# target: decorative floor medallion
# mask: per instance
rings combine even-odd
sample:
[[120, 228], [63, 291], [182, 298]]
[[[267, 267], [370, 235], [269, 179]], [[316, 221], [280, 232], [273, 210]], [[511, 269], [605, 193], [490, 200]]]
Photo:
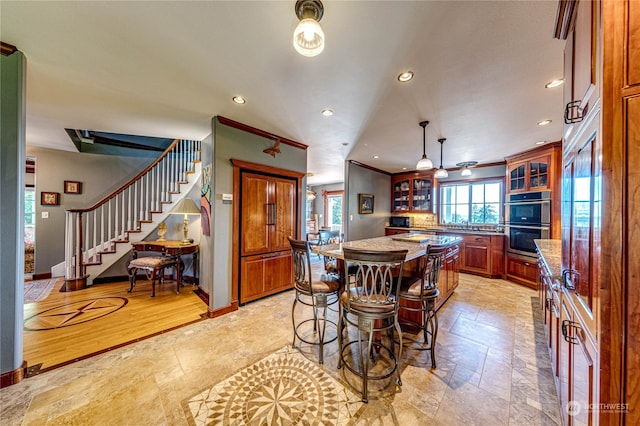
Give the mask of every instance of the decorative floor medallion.
[[58, 306], [38, 313], [24, 320], [24, 329], [32, 331], [45, 330], [71, 326], [96, 319], [112, 313], [127, 305], [128, 299], [121, 297], [101, 297], [99, 298], [84, 300]]
[[185, 411], [192, 416], [194, 425], [307, 425], [321, 424], [344, 425], [351, 422], [363, 404], [359, 397], [330, 376], [320, 367], [308, 360], [296, 350], [287, 346], [250, 366], [221, 382], [184, 401]]

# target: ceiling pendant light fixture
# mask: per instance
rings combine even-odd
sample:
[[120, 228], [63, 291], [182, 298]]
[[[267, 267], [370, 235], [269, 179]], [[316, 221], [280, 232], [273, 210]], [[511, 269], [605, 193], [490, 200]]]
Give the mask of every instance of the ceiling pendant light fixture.
[[446, 138], [441, 138], [437, 140], [441, 145], [441, 160], [440, 165], [438, 169], [435, 174], [436, 179], [437, 178], [444, 178], [448, 177], [448, 173], [446, 169], [444, 169], [442, 164], [443, 158], [443, 145], [446, 140]]
[[422, 121], [418, 124], [423, 128], [423, 156], [418, 162], [416, 166], [416, 170], [427, 170], [433, 168], [433, 164], [431, 160], [427, 157], [426, 152], [426, 127], [429, 123], [429, 121]]
[[295, 6], [295, 12], [300, 21], [294, 31], [293, 38], [293, 45], [297, 52], [304, 56], [311, 57], [318, 55], [323, 51], [325, 38], [323, 30], [319, 23], [323, 15], [323, 3], [319, 0], [297, 0]]
[[469, 168], [474, 166], [479, 162], [475, 161], [464, 161], [466, 162], [461, 162], [456, 164], [456, 166], [460, 167], [464, 167], [464, 168], [461, 173], [461, 176], [466, 177], [471, 176], [472, 172]]

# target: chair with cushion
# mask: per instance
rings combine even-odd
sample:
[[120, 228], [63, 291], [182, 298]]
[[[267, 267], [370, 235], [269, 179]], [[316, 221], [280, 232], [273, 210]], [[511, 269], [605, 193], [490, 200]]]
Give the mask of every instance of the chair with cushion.
[[[327, 319], [327, 310], [328, 306], [336, 303], [338, 299], [338, 293], [340, 282], [337, 274], [322, 274], [321, 280], [313, 280], [312, 273], [309, 242], [295, 239], [288, 237], [292, 250], [295, 280], [295, 297], [292, 309], [292, 320], [294, 332], [292, 347], [295, 347], [296, 338], [305, 343], [319, 346], [319, 363], [324, 364], [324, 345], [336, 340], [337, 336], [325, 342], [326, 323], [331, 323], [335, 328], [336, 322]], [[313, 308], [313, 317], [296, 323], [296, 307], [298, 303]], [[303, 336], [303, 325], [313, 321], [313, 330], [314, 340], [309, 340]]]
[[[329, 240], [331, 236], [331, 232], [327, 230], [321, 230], [315, 233], [314, 233], [312, 238], [309, 242], [310, 245], [315, 246], [321, 246], [329, 244]], [[319, 258], [322, 255], [318, 254]]]
[[400, 309], [409, 311], [420, 312], [422, 319], [422, 323], [418, 328], [422, 331], [423, 339], [422, 343], [411, 346], [419, 350], [429, 350], [431, 355], [432, 369], [436, 368], [435, 350], [438, 327], [438, 321], [435, 306], [436, 299], [439, 294], [438, 285], [438, 280], [441, 268], [442, 260], [444, 253], [444, 247], [432, 246], [427, 246], [424, 263], [419, 276], [403, 277], [401, 281], [399, 296], [400, 300], [407, 300], [409, 304], [401, 303]]
[[[145, 271], [149, 280], [152, 280], [152, 286], [151, 297], [155, 297], [155, 289], [156, 279], [161, 285], [163, 280], [165, 269], [170, 267], [177, 268], [178, 266], [178, 258], [171, 256], [166, 256], [153, 256], [137, 258], [131, 260], [127, 268], [130, 282], [130, 288], [127, 292], [131, 293], [136, 283], [136, 276], [139, 270]], [[180, 289], [178, 280], [176, 280], [176, 293], [179, 293]]]
[[[344, 247], [343, 251], [344, 259], [344, 276], [350, 278], [345, 281], [345, 290], [340, 296], [340, 312], [338, 324], [339, 352], [338, 368], [344, 366], [362, 380], [362, 402], [368, 402], [368, 381], [390, 378], [396, 372], [398, 385], [402, 385], [399, 366], [402, 353], [402, 333], [398, 321], [398, 300], [397, 293], [407, 250], [385, 251], [357, 250]], [[397, 355], [395, 352], [394, 328], [400, 336]], [[350, 325], [357, 328], [357, 337], [352, 339], [356, 334], [347, 332]], [[386, 361], [380, 362], [380, 366], [388, 366], [375, 368], [386, 352], [390, 368]], [[387, 340], [383, 340], [383, 332], [386, 332]]]

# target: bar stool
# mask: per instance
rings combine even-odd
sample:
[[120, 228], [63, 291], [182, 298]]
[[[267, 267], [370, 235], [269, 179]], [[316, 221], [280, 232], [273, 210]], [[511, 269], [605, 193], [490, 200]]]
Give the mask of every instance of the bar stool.
[[[296, 338], [305, 343], [319, 346], [319, 363], [324, 364], [324, 345], [337, 340], [337, 335], [330, 340], [325, 341], [326, 322], [336, 326], [335, 322], [327, 319], [327, 307], [338, 302], [339, 279], [337, 274], [323, 275], [323, 279], [315, 282], [312, 278], [309, 241], [296, 240], [288, 237], [292, 249], [295, 278], [295, 297], [292, 309], [292, 320], [294, 332], [292, 347], [295, 347]], [[297, 302], [313, 308], [313, 318], [305, 319], [296, 325], [295, 314]], [[317, 338], [313, 340], [308, 340], [303, 337], [300, 329], [304, 324], [313, 321], [313, 335], [317, 334]]]
[[[368, 403], [368, 381], [388, 378], [397, 373], [397, 385], [402, 385], [400, 374], [400, 361], [402, 354], [402, 333], [398, 321], [398, 291], [407, 250], [385, 251], [387, 252], [343, 248], [344, 262], [344, 276], [350, 278], [345, 280], [345, 290], [340, 297], [340, 312], [338, 324], [339, 355], [338, 368], [344, 366], [354, 374], [362, 379], [362, 401]], [[393, 365], [372, 375], [371, 368], [382, 357], [385, 351]], [[348, 330], [350, 324], [358, 329], [357, 339], [345, 342], [344, 330]], [[394, 327], [399, 336], [398, 355], [395, 354]], [[353, 357], [352, 345], [358, 344], [358, 357]], [[385, 330], [389, 343], [385, 346], [381, 334]], [[374, 348], [374, 337], [377, 336]]]
[[435, 306], [435, 300], [439, 294], [438, 285], [438, 281], [441, 268], [442, 259], [445, 249], [444, 247], [434, 246], [429, 245], [426, 250], [424, 263], [420, 276], [403, 277], [400, 285], [399, 298], [414, 303], [414, 306], [419, 303], [417, 307], [408, 306], [404, 303], [399, 307], [402, 310], [421, 312], [422, 318], [422, 323], [419, 327], [423, 335], [423, 342], [419, 345], [413, 345], [412, 348], [419, 350], [429, 350], [431, 355], [432, 369], [436, 368], [435, 350], [438, 328], [438, 321]]

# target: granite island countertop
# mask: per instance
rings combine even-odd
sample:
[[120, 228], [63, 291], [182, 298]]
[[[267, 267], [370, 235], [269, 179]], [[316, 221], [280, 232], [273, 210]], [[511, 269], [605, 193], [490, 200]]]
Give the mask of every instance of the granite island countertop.
[[550, 273], [552, 279], [561, 279], [562, 271], [562, 240], [546, 239], [535, 239], [534, 242], [538, 250], [540, 256]]
[[[406, 260], [408, 261], [425, 255], [426, 250], [429, 245], [448, 246], [452, 246], [462, 241], [461, 237], [430, 234], [420, 234], [420, 238], [413, 241], [409, 238], [401, 239], [393, 239], [399, 236], [389, 236], [343, 242], [342, 244], [333, 244], [313, 247], [313, 252], [332, 257], [343, 259], [342, 247], [345, 247], [366, 250], [385, 251], [408, 249]], [[404, 235], [412, 235], [410, 234], [401, 234]]]
[[386, 229], [401, 230], [407, 230], [411, 232], [424, 232], [428, 233], [449, 234], [468, 234], [475, 235], [479, 234], [484, 235], [492, 235], [503, 236], [506, 234], [502, 232], [483, 230], [461, 229], [454, 228], [440, 227], [397, 227], [387, 226]]

